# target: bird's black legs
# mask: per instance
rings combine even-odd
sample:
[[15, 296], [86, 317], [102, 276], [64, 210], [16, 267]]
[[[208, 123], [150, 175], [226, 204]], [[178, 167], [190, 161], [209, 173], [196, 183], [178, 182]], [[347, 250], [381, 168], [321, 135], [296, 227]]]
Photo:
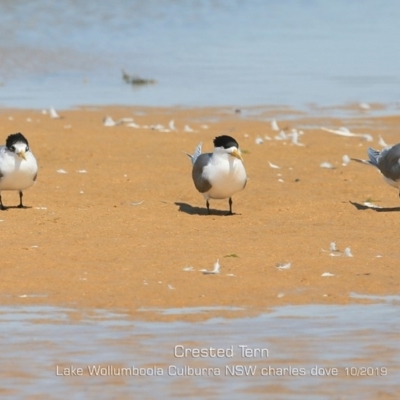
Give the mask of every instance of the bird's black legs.
[[18, 206], [18, 208], [23, 208], [23, 203], [22, 201], [23, 195], [22, 191], [19, 191], [20, 203]]
[[228, 215], [232, 215], [233, 214], [232, 210], [232, 206], [233, 202], [232, 203], [232, 199], [230, 196], [229, 201], [229, 211]]
[[[229, 198], [229, 212], [225, 215], [233, 215], [232, 208], [233, 203], [232, 198]], [[210, 215], [210, 207], [208, 199], [207, 198], [206, 203], [208, 215]]]
[[0, 197], [0, 210], [5, 210], [7, 209], [3, 206], [2, 201], [1, 194]]

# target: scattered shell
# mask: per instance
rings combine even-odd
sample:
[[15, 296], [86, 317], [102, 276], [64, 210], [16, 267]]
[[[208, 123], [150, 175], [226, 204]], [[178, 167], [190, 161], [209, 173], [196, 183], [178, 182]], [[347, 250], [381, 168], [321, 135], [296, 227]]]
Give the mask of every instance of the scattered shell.
[[372, 107], [367, 103], [361, 103], [360, 102], [359, 107], [364, 110], [368, 110]]
[[176, 131], [176, 129], [174, 120], [172, 120], [168, 123], [170, 124], [168, 125], [170, 130], [175, 131]]
[[68, 174], [66, 173], [68, 172], [63, 169], [59, 169], [58, 168], [57, 173], [64, 174]]
[[322, 162], [320, 165], [321, 168], [330, 169], [335, 169], [335, 167], [329, 162]]
[[274, 164], [269, 161], [268, 162], [270, 167], [274, 169], [279, 169], [282, 167], [278, 167], [280, 166]]
[[155, 130], [162, 131], [165, 129], [163, 125], [159, 124], [155, 125], [151, 125], [150, 128], [151, 130]]
[[55, 107], [51, 107], [49, 111], [50, 115], [51, 118], [55, 119], [59, 119], [60, 117], [54, 108]]
[[291, 133], [286, 136], [288, 136], [292, 138], [292, 144], [299, 146], [304, 146], [304, 144], [299, 142], [298, 140], [300, 133], [296, 129], [292, 129]]
[[363, 204], [368, 207], [374, 209], [379, 209], [383, 208], [383, 207], [376, 205], [370, 202], [364, 202]]
[[184, 266], [183, 271], [194, 271], [194, 267], [190, 266], [186, 267], [185, 268]]
[[265, 141], [260, 137], [258, 136], [255, 140], [255, 144], [256, 144], [258, 145], [263, 143]]
[[281, 130], [278, 135], [277, 135], [273, 138], [276, 140], [287, 140], [288, 138], [288, 137], [284, 131], [282, 130]]
[[112, 117], [108, 116], [106, 116], [103, 120], [103, 125], [107, 127], [111, 127], [116, 126], [116, 122], [114, 121]]
[[350, 162], [351, 160], [349, 156], [347, 155], [343, 155], [342, 158], [342, 164], [343, 166], [347, 166]]
[[350, 247], [346, 247], [348, 248], [345, 248], [344, 252], [344, 256], [349, 257], [353, 257], [353, 255], [352, 255]]
[[184, 132], [194, 132], [194, 131], [189, 125], [185, 125], [184, 128]]
[[320, 276], [325, 277], [329, 277], [336, 276], [334, 274], [327, 272], [324, 273]]
[[291, 268], [291, 264], [290, 262], [288, 263], [279, 263], [275, 266], [280, 270], [290, 269]]
[[271, 122], [271, 126], [272, 130], [277, 131], [281, 130], [280, 129], [276, 120], [274, 118]]
[[381, 135], [379, 135], [379, 145], [383, 147], [388, 147], [390, 146], [386, 143]]
[[205, 269], [199, 270], [205, 274], [218, 274], [220, 273], [220, 269], [221, 267], [219, 263], [219, 258], [214, 265], [214, 269], [209, 271]]
[[323, 130], [340, 136], [351, 137], [359, 137], [363, 138], [367, 141], [369, 142], [373, 141], [373, 137], [369, 134], [355, 133], [350, 132], [348, 128], [344, 127], [342, 127], [337, 130], [330, 129], [323, 127], [320, 128]]
[[139, 125], [134, 122], [131, 122], [126, 125], [126, 126], [134, 128], [140, 128], [140, 125]]
[[138, 202], [131, 202], [130, 205], [133, 206], [141, 205], [144, 201], [145, 200]]

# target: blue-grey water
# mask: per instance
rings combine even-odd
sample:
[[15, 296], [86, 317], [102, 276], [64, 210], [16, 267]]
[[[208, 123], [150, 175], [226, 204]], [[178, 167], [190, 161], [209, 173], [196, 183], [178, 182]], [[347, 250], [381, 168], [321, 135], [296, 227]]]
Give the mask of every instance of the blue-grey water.
[[[152, 322], [138, 321], [121, 312], [90, 311], [43, 306], [0, 307], [0, 350], [3, 361], [0, 365], [0, 394], [2, 399], [42, 398], [61, 399], [229, 399], [325, 400], [338, 399], [355, 400], [400, 399], [400, 321], [398, 295], [396, 298], [375, 298], [381, 303], [364, 305], [328, 306], [319, 305], [278, 307], [256, 317], [240, 318], [214, 318], [201, 322], [179, 322], [179, 315], [195, 312], [208, 313], [209, 309], [163, 310], [164, 315], [178, 314], [178, 322]], [[220, 349], [219, 357], [210, 353], [198, 358], [185, 350]]]
[[[123, 0], [86, 2], [70, 0], [55, 1], [51, 0], [0, 0], [0, 106], [4, 107], [65, 108], [80, 105], [102, 105], [113, 104], [158, 106], [259, 105], [285, 105], [298, 108], [311, 104], [326, 105], [379, 102], [385, 104], [398, 104], [400, 89], [400, 54], [397, 43], [400, 36], [400, 2], [375, 0], [353, 1], [341, 0]], [[157, 84], [133, 87], [122, 81], [122, 69], [129, 73], [156, 80]]]

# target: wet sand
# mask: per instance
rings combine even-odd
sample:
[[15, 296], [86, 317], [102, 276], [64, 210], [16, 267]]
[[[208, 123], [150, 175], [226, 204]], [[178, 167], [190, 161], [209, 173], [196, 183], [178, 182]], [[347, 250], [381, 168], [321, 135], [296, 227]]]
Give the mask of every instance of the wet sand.
[[[85, 108], [58, 112], [63, 118], [53, 119], [37, 110], [0, 110], [1, 142], [11, 133], [20, 131], [27, 137], [40, 166], [37, 184], [24, 192], [25, 209], [10, 208], [0, 213], [2, 240], [0, 299], [2, 305], [38, 304], [84, 308], [124, 309], [138, 318], [157, 318], [154, 313], [142, 313], [139, 309], [219, 306], [244, 307], [246, 316], [277, 305], [316, 304], [342, 304], [367, 301], [352, 298], [350, 294], [387, 295], [398, 294], [400, 277], [398, 235], [400, 223], [400, 201], [397, 191], [386, 184], [375, 169], [353, 162], [346, 166], [342, 166], [342, 155], [365, 159], [368, 146], [379, 148], [379, 133], [389, 145], [399, 142], [400, 116], [373, 117], [361, 112], [345, 118], [314, 117], [290, 110], [275, 108], [236, 112], [232, 108], [174, 109], [111, 106], [103, 108]], [[199, 142], [203, 142], [203, 151], [212, 151], [212, 138], [226, 133], [236, 138], [242, 150], [249, 179], [247, 188], [233, 197], [234, 216], [225, 216], [229, 201], [211, 201], [212, 215], [207, 215], [203, 198], [195, 189], [191, 179], [191, 164], [184, 152], [192, 152]], [[275, 117], [282, 128], [303, 130], [299, 140], [304, 146], [293, 145], [289, 140], [275, 140], [270, 122]], [[344, 125], [353, 132], [373, 134], [373, 143], [354, 137], [341, 137], [322, 131], [321, 126], [336, 129]], [[115, 119], [131, 116], [141, 128], [128, 127], [126, 123], [112, 127], [105, 127], [102, 120], [107, 114]], [[17, 192], [2, 192], [4, 206], [17, 206]], [[142, 127], [161, 124], [166, 127], [173, 118], [177, 131], [163, 132]], [[222, 272], [217, 275], [204, 275], [199, 269], [211, 269], [218, 258]], [[380, 211], [360, 208], [366, 200], [385, 208]], [[331, 256], [328, 250], [331, 242], [336, 242], [339, 256]], [[257, 145], [255, 139], [266, 135], [273, 139]], [[290, 269], [280, 270], [275, 266], [279, 263], [291, 263]], [[322, 162], [332, 162], [334, 169], [320, 168]], [[342, 255], [345, 247], [350, 247], [353, 258]], [[196, 132], [183, 132], [184, 125], [188, 125]], [[280, 167], [272, 169], [269, 162]], [[320, 276], [327, 272], [334, 276]], [[191, 266], [195, 271], [184, 271]]]

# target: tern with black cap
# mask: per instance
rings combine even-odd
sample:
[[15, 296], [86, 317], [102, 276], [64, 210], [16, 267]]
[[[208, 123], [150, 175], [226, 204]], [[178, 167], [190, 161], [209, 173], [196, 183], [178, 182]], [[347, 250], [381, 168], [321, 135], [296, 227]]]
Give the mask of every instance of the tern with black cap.
[[247, 177], [238, 143], [234, 138], [224, 135], [214, 138], [214, 151], [211, 153], [201, 153], [201, 142], [197, 147], [193, 155], [189, 155], [193, 163], [192, 175], [193, 181], [196, 188], [205, 198], [208, 213], [210, 213], [209, 199], [229, 199], [229, 211], [228, 215], [232, 215], [232, 196], [236, 193], [244, 189], [247, 181]]
[[352, 158], [352, 160], [369, 165], [376, 167], [380, 171], [383, 176], [384, 180], [390, 185], [398, 189], [399, 189], [399, 198], [400, 196], [400, 144], [395, 145], [384, 149], [380, 151], [370, 148], [368, 150], [368, 154], [369, 160], [364, 160]]
[[9, 135], [6, 141], [6, 145], [0, 146], [0, 210], [4, 210], [7, 208], [2, 204], [1, 192], [5, 190], [18, 191], [20, 199], [19, 208], [23, 208], [23, 204], [22, 199], [23, 195], [23, 191], [33, 185], [36, 179], [38, 170], [37, 162], [29, 147], [27, 139], [20, 133], [14, 133], [16, 134]]

